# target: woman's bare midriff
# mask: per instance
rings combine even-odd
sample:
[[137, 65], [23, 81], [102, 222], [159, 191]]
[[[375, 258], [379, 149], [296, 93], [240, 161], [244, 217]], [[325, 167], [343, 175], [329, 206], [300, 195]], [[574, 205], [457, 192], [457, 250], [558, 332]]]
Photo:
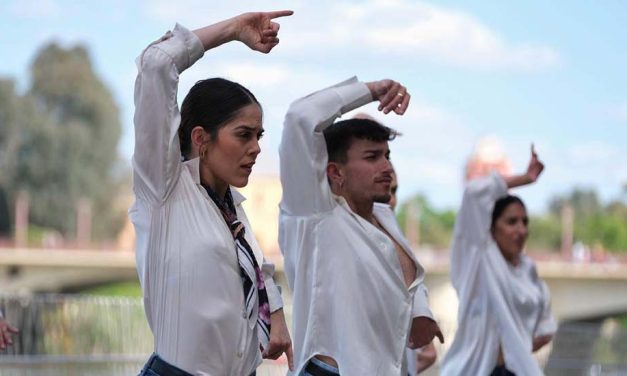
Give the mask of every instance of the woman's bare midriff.
[[497, 361], [497, 366], [503, 366], [505, 365], [503, 353], [501, 348], [499, 345], [499, 349]]
[[335, 368], [338, 368], [337, 362], [331, 357], [322, 355], [316, 355], [315, 358]]

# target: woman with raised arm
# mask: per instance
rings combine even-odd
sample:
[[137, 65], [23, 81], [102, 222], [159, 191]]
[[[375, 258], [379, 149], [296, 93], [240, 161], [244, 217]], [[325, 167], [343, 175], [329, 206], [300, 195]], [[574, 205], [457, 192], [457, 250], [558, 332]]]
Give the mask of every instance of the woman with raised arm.
[[268, 53], [278, 44], [279, 25], [272, 19], [292, 15], [291, 10], [265, 13], [248, 13], [193, 31], [179, 25], [146, 48], [137, 60], [138, 72], [135, 88], [135, 149], [133, 159], [135, 202], [129, 212], [137, 233], [137, 268], [144, 296], [145, 311], [155, 340], [155, 351], [144, 367], [141, 375], [253, 375], [264, 357], [275, 359], [285, 352], [291, 367], [291, 341], [285, 324], [280, 293], [273, 280], [274, 265], [265, 263], [241, 204], [244, 199], [234, 188], [245, 186], [260, 150], [258, 141], [263, 132], [261, 106], [251, 92], [237, 83], [218, 78], [203, 80], [196, 83], [185, 98], [180, 111], [176, 100], [179, 75], [203, 56], [204, 52], [231, 41], [240, 41], [253, 50]]
[[531, 157], [526, 173], [517, 176], [503, 177], [495, 173], [490, 176], [469, 182], [456, 220], [450, 267], [451, 280], [459, 298], [458, 327], [454, 341], [443, 362], [442, 375], [541, 375], [542, 371], [532, 354], [550, 341], [556, 330], [556, 324], [551, 315], [549, 293], [545, 284], [538, 276], [534, 262], [523, 251], [528, 234], [528, 216], [524, 205], [519, 197], [508, 195], [508, 189], [534, 183], [544, 169], [532, 146]]

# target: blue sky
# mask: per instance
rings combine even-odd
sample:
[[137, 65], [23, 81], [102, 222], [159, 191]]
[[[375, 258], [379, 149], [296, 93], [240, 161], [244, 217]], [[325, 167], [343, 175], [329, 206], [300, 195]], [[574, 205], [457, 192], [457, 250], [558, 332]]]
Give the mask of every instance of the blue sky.
[[[534, 142], [548, 169], [537, 185], [519, 191], [533, 211], [542, 211], [550, 197], [568, 192], [576, 186], [595, 188], [605, 201], [619, 197], [627, 177], [627, 50], [624, 46], [627, 35], [627, 3], [618, 0], [593, 2], [575, 1], [476, 2], [365, 1], [282, 1], [262, 10], [293, 9], [296, 15], [281, 20], [281, 44], [269, 55], [256, 54], [235, 43], [207, 53], [201, 61], [182, 75], [180, 98], [197, 79], [219, 75], [239, 81], [255, 93], [264, 107], [266, 134], [262, 145], [263, 151], [254, 174], [278, 174], [278, 144], [284, 111], [292, 100], [353, 75], [367, 81], [390, 77], [403, 82], [413, 96], [410, 108], [404, 117], [378, 116], [375, 106], [365, 107], [365, 111], [405, 134], [391, 144], [392, 158], [400, 176], [400, 200], [421, 191], [438, 207], [457, 207], [462, 191], [462, 167], [478, 139], [490, 135], [498, 137], [516, 172], [525, 169], [530, 142]], [[177, 22], [194, 29], [247, 10], [259, 9], [256, 1], [220, 2], [190, 0], [166, 1], [103, 1], [21, 0], [0, 3], [0, 77], [14, 77], [21, 88], [27, 87], [29, 66], [38, 47], [53, 39], [67, 46], [82, 43], [88, 47], [97, 71], [109, 86], [120, 108], [124, 133], [118, 152], [128, 161], [132, 154], [132, 94], [135, 71], [134, 59], [143, 48]]]

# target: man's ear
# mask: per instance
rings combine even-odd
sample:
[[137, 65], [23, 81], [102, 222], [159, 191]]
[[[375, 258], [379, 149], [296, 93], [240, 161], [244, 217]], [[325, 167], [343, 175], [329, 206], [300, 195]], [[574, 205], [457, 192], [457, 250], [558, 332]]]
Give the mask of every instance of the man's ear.
[[344, 172], [341, 165], [336, 162], [328, 162], [326, 170], [329, 181], [335, 186], [342, 186], [344, 181]]

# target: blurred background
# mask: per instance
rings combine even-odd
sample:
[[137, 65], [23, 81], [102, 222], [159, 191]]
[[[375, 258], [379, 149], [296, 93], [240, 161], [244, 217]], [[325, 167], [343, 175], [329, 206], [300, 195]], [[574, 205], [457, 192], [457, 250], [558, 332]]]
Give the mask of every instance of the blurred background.
[[[0, 251], [0, 309], [21, 331], [12, 347], [0, 353], [0, 375], [136, 374], [152, 349], [152, 339], [145, 320], [135, 268], [134, 233], [126, 213], [133, 200], [132, 185], [134, 60], [145, 46], [179, 22], [192, 30], [248, 10], [293, 9], [296, 15], [281, 20], [281, 44], [269, 55], [254, 54], [235, 42], [211, 52], [181, 76], [180, 101], [196, 80], [221, 75], [251, 88], [264, 108], [263, 150], [245, 193], [248, 216], [266, 255], [278, 265], [278, 279], [284, 283], [276, 222], [281, 191], [278, 179], [278, 149], [284, 113], [292, 100], [355, 75], [365, 81], [390, 78], [403, 82], [413, 97], [404, 117], [382, 116], [373, 104], [360, 110], [404, 134], [390, 145], [400, 184], [398, 218], [426, 271], [431, 303], [451, 343], [455, 330], [456, 298], [448, 279], [448, 247], [465, 180], [495, 170], [508, 174], [524, 171], [532, 142], [547, 168], [537, 184], [517, 191], [530, 209], [531, 227], [527, 249], [549, 286], [560, 327], [553, 344], [538, 356], [548, 375], [627, 375], [627, 88], [627, 50], [620, 47], [627, 38], [627, 4], [621, 1], [581, 2], [534, 0], [518, 3], [388, 0], [346, 1], [277, 1], [261, 9], [256, 1], [239, 1], [235, 4], [191, 0], [82, 2], [69, 0], [9, 1], [0, 2]], [[265, 363], [260, 375], [284, 374], [285, 360]], [[447, 347], [438, 346], [439, 360]], [[437, 375], [437, 365], [428, 372]]]

